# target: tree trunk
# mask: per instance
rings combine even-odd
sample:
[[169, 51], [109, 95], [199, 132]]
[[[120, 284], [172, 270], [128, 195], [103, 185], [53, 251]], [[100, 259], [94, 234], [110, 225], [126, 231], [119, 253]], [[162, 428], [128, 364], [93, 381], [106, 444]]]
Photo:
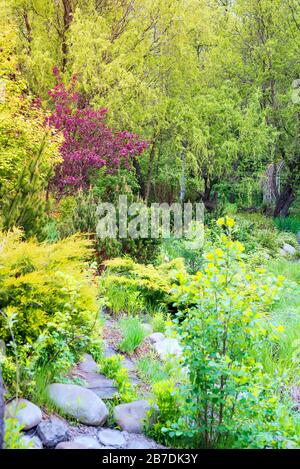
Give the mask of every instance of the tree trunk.
[[64, 71], [66, 66], [68, 57], [67, 32], [71, 24], [72, 18], [72, 8], [71, 1], [69, 0], [62, 0], [63, 6], [63, 21], [62, 42], [62, 70]]
[[144, 179], [140, 166], [139, 161], [136, 159], [138, 158], [133, 158], [133, 165], [135, 169], [138, 181], [140, 188], [139, 192], [141, 197], [144, 198], [145, 196], [145, 183]]
[[29, 52], [31, 52], [32, 33], [31, 24], [30, 26], [28, 15], [26, 11], [24, 9], [23, 17], [26, 31], [27, 35], [28, 47]]
[[0, 449], [3, 449], [4, 439], [4, 399], [3, 395], [4, 393], [1, 368], [0, 366]]
[[150, 154], [148, 167], [147, 178], [146, 186], [145, 191], [145, 202], [147, 205], [150, 194], [152, 178], [153, 169], [153, 165], [155, 157], [156, 149], [156, 141], [154, 140], [152, 145]]
[[217, 193], [215, 192], [212, 193], [212, 185], [207, 177], [204, 177], [204, 183], [205, 187], [204, 188], [204, 192], [200, 192], [201, 199], [204, 204], [206, 210], [210, 212], [212, 212], [216, 209], [217, 205]]
[[289, 209], [291, 205], [295, 199], [296, 195], [293, 189], [290, 185], [286, 185], [283, 190], [280, 194], [276, 202], [275, 208], [274, 211], [274, 217], [284, 217], [288, 215], [289, 211]]
[[185, 161], [187, 145], [187, 141], [183, 143], [183, 148], [181, 156], [181, 161], [182, 165], [181, 172], [181, 180], [180, 197], [180, 201], [183, 202], [184, 202], [185, 196]]

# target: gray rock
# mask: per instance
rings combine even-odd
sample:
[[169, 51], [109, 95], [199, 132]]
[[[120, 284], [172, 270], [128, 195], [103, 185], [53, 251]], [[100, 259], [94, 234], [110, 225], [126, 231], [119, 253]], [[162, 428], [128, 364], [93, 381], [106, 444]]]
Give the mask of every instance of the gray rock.
[[180, 357], [182, 354], [182, 348], [177, 339], [171, 338], [167, 338], [162, 341], [157, 342], [153, 344], [154, 348], [156, 352], [159, 356], [161, 360], [166, 360], [171, 356]]
[[88, 436], [78, 436], [74, 438], [73, 442], [77, 444], [83, 445], [86, 449], [100, 449], [102, 448], [98, 441], [96, 437]]
[[164, 334], [159, 332], [157, 332], [152, 334], [148, 337], [148, 338], [151, 344], [153, 344], [164, 340], [165, 338]]
[[105, 446], [110, 446], [118, 448], [127, 446], [126, 445], [126, 441], [124, 437], [123, 433], [117, 430], [109, 429], [100, 429], [98, 433], [98, 438], [101, 444]]
[[123, 355], [122, 366], [123, 368], [127, 369], [127, 370], [129, 373], [134, 371], [135, 370], [135, 366], [134, 362], [130, 359], [124, 356]]
[[296, 79], [294, 80], [293, 80], [292, 84], [292, 88], [296, 89], [300, 87], [300, 79]]
[[5, 343], [1, 338], [0, 341], [0, 358], [1, 356], [4, 357], [6, 356], [6, 347]]
[[294, 255], [296, 254], [296, 250], [292, 245], [285, 243], [282, 248], [284, 252], [285, 251], [288, 255]]
[[113, 399], [118, 392], [118, 390], [116, 386], [114, 386], [113, 381], [105, 377], [104, 375], [99, 375], [101, 376], [96, 379], [98, 380], [94, 382], [92, 386], [91, 387], [91, 382], [88, 383], [88, 389], [89, 389], [96, 394], [99, 398], [104, 399]]
[[43, 449], [43, 445], [41, 440], [37, 436], [23, 435], [21, 438], [21, 442], [27, 446], [28, 446], [28, 449]]
[[117, 355], [118, 353], [113, 347], [107, 346], [106, 347], [104, 351], [104, 357], [107, 358], [108, 358], [114, 355]]
[[151, 324], [147, 323], [144, 323], [143, 322], [142, 327], [146, 335], [147, 336], [151, 335], [153, 332], [153, 328]]
[[69, 384], [52, 384], [48, 386], [48, 393], [51, 400], [55, 405], [67, 415], [76, 419], [80, 422], [87, 425], [99, 426], [103, 425], [107, 418], [109, 413], [107, 408], [103, 401], [92, 391], [81, 386]]
[[29, 401], [25, 399], [19, 399], [17, 400], [15, 399], [9, 403], [6, 407], [5, 413], [7, 418], [15, 417], [19, 423], [23, 425], [23, 430], [29, 430], [34, 427], [35, 427], [41, 422], [42, 418], [42, 413], [39, 407]]
[[65, 441], [67, 442], [62, 442], [56, 445], [55, 449], [68, 450], [84, 449], [88, 449], [85, 445], [78, 442], [70, 441]]
[[135, 435], [133, 434], [129, 441], [126, 449], [154, 449], [162, 447], [153, 440], [149, 439], [141, 435]]
[[80, 372], [81, 371], [88, 373], [92, 372], [96, 372], [99, 370], [99, 366], [98, 365], [95, 361], [92, 356], [88, 354], [84, 354], [83, 359], [77, 366], [77, 368]]
[[75, 367], [72, 372], [72, 376], [78, 377], [84, 381], [86, 387], [95, 393], [99, 398], [104, 399], [113, 399], [118, 392], [118, 390], [114, 384], [113, 380], [109, 379], [102, 374], [101, 375], [98, 371], [99, 368], [97, 364], [91, 356], [92, 355], [84, 354], [84, 360]]
[[134, 386], [137, 386], [141, 384], [142, 384], [142, 380], [136, 376], [135, 375], [131, 375], [130, 377], [129, 375], [129, 379], [130, 383]]
[[119, 392], [113, 381], [102, 374], [98, 373], [94, 373], [90, 372], [90, 373], [86, 374], [84, 378], [85, 379], [86, 387], [95, 393], [99, 398], [107, 399], [111, 399]]
[[114, 408], [114, 416], [115, 420], [120, 428], [130, 433], [141, 433], [143, 426], [143, 422], [147, 415], [147, 413], [151, 407], [147, 400], [141, 400], [139, 401], [135, 401], [130, 403], [124, 404], [119, 405]]
[[67, 424], [63, 421], [57, 417], [51, 416], [48, 420], [44, 420], [38, 425], [37, 429], [37, 433], [42, 442], [45, 447], [50, 448], [54, 448], [59, 443], [63, 441], [67, 441], [69, 438], [69, 433]]

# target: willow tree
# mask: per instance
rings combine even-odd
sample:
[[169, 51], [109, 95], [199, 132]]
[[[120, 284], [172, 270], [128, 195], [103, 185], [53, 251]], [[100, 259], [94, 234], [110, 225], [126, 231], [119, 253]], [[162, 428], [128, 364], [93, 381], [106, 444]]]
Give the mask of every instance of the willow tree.
[[296, 0], [132, 0], [6, 0], [19, 27], [18, 55], [20, 64], [32, 90], [43, 97], [47, 98], [47, 90], [53, 86], [52, 69], [55, 65], [62, 69], [65, 81], [75, 72], [81, 87], [81, 106], [108, 107], [109, 125], [117, 130], [125, 128], [149, 141], [149, 149], [135, 166], [142, 196], [148, 201], [151, 197], [173, 200], [183, 195], [183, 182], [186, 197], [200, 196], [209, 204], [214, 204], [213, 195], [222, 185], [232, 188], [233, 196], [253, 179], [256, 186], [263, 171], [270, 163], [286, 162], [281, 193], [277, 193], [277, 205], [275, 213], [286, 213], [299, 183], [298, 130], [298, 107], [290, 99], [292, 81], [298, 77], [299, 37], [299, 6]]
[[4, 227], [9, 228], [15, 225], [23, 227], [28, 233], [33, 234], [40, 224], [38, 219], [45, 206], [45, 191], [47, 187], [49, 177], [52, 173], [55, 166], [60, 160], [58, 149], [61, 139], [59, 135], [53, 134], [53, 130], [44, 124], [46, 115], [40, 105], [40, 102], [31, 95], [18, 67], [18, 59], [16, 54], [17, 42], [14, 23], [2, 23], [0, 33], [0, 70], [1, 82], [4, 91], [3, 98], [0, 103], [0, 213]]
[[281, 187], [277, 190], [274, 215], [286, 215], [299, 187], [300, 159], [298, 150], [299, 134], [299, 105], [291, 100], [292, 82], [299, 77], [299, 47], [300, 41], [299, 30], [299, 2], [292, 0], [238, 0], [232, 4], [231, 30], [227, 33], [230, 39], [229, 48], [230, 52], [236, 59], [232, 67], [227, 63], [232, 81], [238, 85], [242, 94], [245, 98], [259, 91], [261, 96], [260, 102], [262, 111], [265, 115], [266, 123], [273, 133], [273, 139], [269, 147], [269, 163], [279, 164], [283, 162], [284, 169]]

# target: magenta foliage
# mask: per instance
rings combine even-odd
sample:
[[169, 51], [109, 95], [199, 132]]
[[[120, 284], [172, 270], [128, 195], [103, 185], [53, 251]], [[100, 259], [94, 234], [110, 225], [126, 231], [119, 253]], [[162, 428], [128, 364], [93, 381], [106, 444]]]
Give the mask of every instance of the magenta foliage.
[[78, 108], [79, 95], [75, 91], [77, 77], [73, 76], [70, 84], [67, 88], [63, 83], [58, 69], [54, 67], [53, 72], [57, 80], [57, 85], [49, 93], [55, 105], [54, 111], [47, 120], [48, 124], [63, 132], [64, 136], [64, 141], [60, 149], [63, 161], [57, 168], [52, 184], [61, 192], [68, 188], [74, 191], [88, 186], [91, 175], [95, 174], [95, 170], [105, 167], [108, 173], [112, 173], [120, 167], [131, 168], [131, 159], [141, 154], [147, 148], [148, 143], [140, 140], [138, 136], [126, 131], [114, 132], [105, 125], [106, 107], [95, 111], [90, 107]]

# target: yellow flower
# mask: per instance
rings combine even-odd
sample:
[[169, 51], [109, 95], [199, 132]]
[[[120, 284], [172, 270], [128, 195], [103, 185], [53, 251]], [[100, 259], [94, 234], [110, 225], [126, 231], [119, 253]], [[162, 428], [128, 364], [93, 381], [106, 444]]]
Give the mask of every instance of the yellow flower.
[[252, 316], [252, 312], [250, 311], [245, 311], [245, 313], [244, 313], [246, 317], [251, 317]]
[[212, 252], [208, 252], [206, 255], [206, 259], [208, 260], [212, 260], [214, 257]]
[[226, 217], [226, 224], [228, 227], [232, 227], [236, 224], [235, 223], [234, 219], [230, 218], [231, 217]]
[[215, 252], [218, 257], [223, 257], [224, 253], [222, 250], [223, 249], [218, 248], [214, 250], [216, 251]]
[[220, 284], [226, 283], [226, 275], [222, 274], [218, 276], [220, 277], [218, 278], [220, 283], [222, 283]]
[[236, 247], [239, 252], [243, 252], [245, 249], [244, 245], [238, 241], [236, 241]]
[[285, 330], [285, 328], [281, 325], [280, 325], [276, 328], [278, 332], [284, 332]]
[[265, 268], [257, 268], [256, 271], [258, 274], [265, 274], [267, 272]]
[[216, 223], [218, 226], [222, 226], [225, 225], [225, 221], [223, 217], [221, 218], [219, 218]]
[[194, 280], [197, 281], [201, 280], [201, 279], [203, 276], [202, 272], [197, 272], [194, 277]]
[[285, 279], [285, 277], [281, 275], [280, 274], [277, 278], [278, 284], [281, 286]]

